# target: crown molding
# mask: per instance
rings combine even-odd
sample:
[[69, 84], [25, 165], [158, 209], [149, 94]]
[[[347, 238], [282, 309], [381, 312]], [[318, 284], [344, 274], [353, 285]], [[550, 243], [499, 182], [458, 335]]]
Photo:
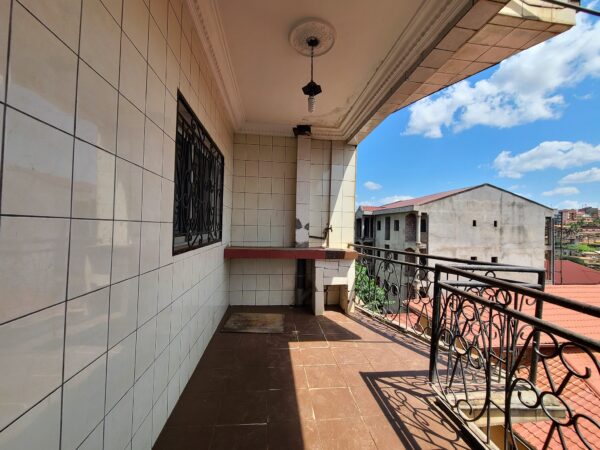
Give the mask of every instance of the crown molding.
[[[424, 0], [416, 17], [395, 41], [385, 58], [373, 74], [346, 114], [340, 120], [337, 127], [326, 127], [312, 126], [312, 136], [317, 139], [340, 140], [358, 143], [358, 132], [372, 117], [402, 82], [406, 80], [418, 63], [424, 59], [450, 23], [466, 11], [466, 7], [472, 4], [473, 0], [442, 2], [438, 0]], [[216, 0], [186, 0], [193, 14], [193, 20], [201, 37], [200, 41], [208, 57], [210, 67], [236, 133], [269, 134], [281, 136], [291, 136], [293, 124], [275, 124], [253, 123], [247, 121], [239, 88], [237, 82]]]
[[200, 42], [206, 54], [210, 68], [222, 97], [234, 128], [239, 129], [245, 121], [245, 113], [239, 87], [237, 83], [221, 18], [217, 7], [216, 0], [186, 0], [190, 9], [193, 13], [192, 18], [200, 37]]

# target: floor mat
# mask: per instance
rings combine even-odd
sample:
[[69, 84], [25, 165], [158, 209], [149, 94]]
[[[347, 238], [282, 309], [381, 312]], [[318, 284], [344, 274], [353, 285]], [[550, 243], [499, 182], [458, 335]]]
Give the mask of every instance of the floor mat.
[[232, 313], [225, 323], [221, 331], [229, 332], [250, 333], [283, 333], [284, 329], [284, 314], [272, 313]]

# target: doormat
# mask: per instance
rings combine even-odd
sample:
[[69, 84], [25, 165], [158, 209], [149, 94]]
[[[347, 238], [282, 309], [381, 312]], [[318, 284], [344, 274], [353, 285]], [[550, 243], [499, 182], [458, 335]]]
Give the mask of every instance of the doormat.
[[232, 313], [225, 323], [221, 331], [227, 332], [250, 333], [283, 333], [284, 329], [284, 314], [274, 313]]

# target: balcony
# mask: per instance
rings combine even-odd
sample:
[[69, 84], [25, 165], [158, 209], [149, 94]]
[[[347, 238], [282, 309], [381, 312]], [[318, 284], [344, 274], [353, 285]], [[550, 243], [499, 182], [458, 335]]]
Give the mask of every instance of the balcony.
[[211, 341], [157, 442], [155, 449], [191, 448], [198, 449], [332, 449], [469, 448], [453, 423], [431, 404], [432, 394], [427, 377], [429, 348], [427, 344], [412, 336], [395, 331], [382, 323], [361, 313], [347, 315], [338, 310], [329, 310], [317, 317], [302, 308], [265, 308], [231, 307], [228, 312], [241, 311], [279, 312], [285, 313], [285, 333], [268, 335], [223, 333], [217, 332]]

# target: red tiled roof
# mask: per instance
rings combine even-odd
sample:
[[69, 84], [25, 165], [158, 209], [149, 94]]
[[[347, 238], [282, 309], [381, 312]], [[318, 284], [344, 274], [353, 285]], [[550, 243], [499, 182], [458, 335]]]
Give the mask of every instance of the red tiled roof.
[[463, 192], [467, 190], [472, 189], [472, 187], [467, 187], [429, 195], [424, 196], [407, 200], [404, 200], [395, 202], [380, 206], [362, 206], [363, 211], [375, 211], [398, 208], [410, 206], [415, 206], [424, 204], [429, 203], [433, 201], [442, 199], [458, 193]]
[[[599, 375], [590, 358], [587, 354], [577, 353], [564, 355], [565, 360], [574, 370], [583, 373], [586, 367], [590, 368], [593, 374], [591, 378], [586, 380], [574, 376], [570, 378], [559, 396], [568, 405], [573, 415], [582, 414], [600, 422], [600, 395], [597, 384]], [[567, 370], [560, 357], [556, 357], [547, 360], [546, 370], [541, 362], [538, 366], [538, 375], [536, 386], [546, 392], [551, 392], [549, 380], [550, 377], [556, 387], [560, 386], [567, 374]], [[542, 421], [519, 424], [513, 426], [514, 430], [526, 440], [535, 448], [542, 448], [550, 430], [551, 420]], [[600, 428], [587, 420], [578, 420], [579, 431], [590, 444], [595, 445], [600, 441]], [[577, 434], [574, 426], [561, 428], [567, 449], [588, 449]], [[555, 429], [553, 437], [549, 444], [548, 448], [563, 448], [558, 434]], [[600, 360], [600, 355], [596, 354], [596, 358]]]
[[[542, 316], [543, 320], [581, 334], [594, 339], [600, 340], [600, 319], [574, 311], [552, 304], [546, 302], [543, 307], [543, 312]], [[588, 304], [600, 307], [600, 285], [547, 285], [545, 291], [551, 294]], [[535, 305], [523, 305], [523, 312], [533, 315], [535, 310]], [[552, 343], [548, 335], [542, 333], [541, 340], [541, 344], [550, 344]], [[565, 340], [562, 338], [558, 338], [559, 342]]]
[[555, 261], [555, 280], [556, 284], [568, 285], [571, 284], [600, 284], [600, 271], [582, 265], [568, 260], [562, 260], [558, 261]]

